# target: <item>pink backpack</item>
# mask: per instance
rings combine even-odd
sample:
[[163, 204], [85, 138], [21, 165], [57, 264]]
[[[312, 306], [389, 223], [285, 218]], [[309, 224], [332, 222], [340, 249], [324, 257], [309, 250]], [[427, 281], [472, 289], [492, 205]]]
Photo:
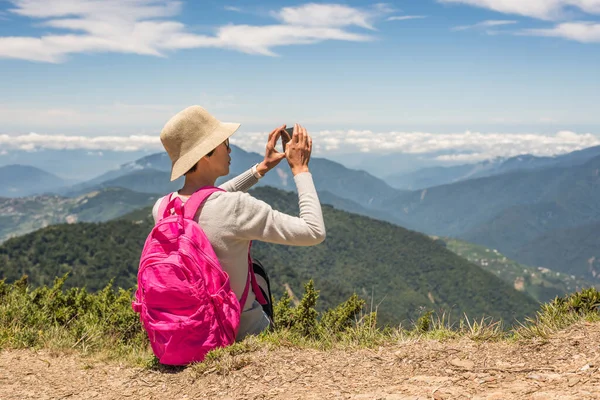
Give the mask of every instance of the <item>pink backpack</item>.
[[180, 198], [169, 195], [162, 199], [158, 213], [158, 221], [146, 240], [142, 253], [138, 273], [138, 287], [132, 307], [138, 313], [149, 338], [154, 353], [162, 364], [173, 365], [183, 365], [204, 360], [206, 353], [215, 348], [228, 346], [234, 342], [238, 331], [240, 318], [251, 284], [259, 302], [264, 305], [265, 300], [257, 286], [249, 252], [249, 278], [240, 301], [231, 289], [228, 274], [223, 271], [211, 245], [204, 232], [194, 219], [198, 209], [212, 193], [224, 190], [213, 187], [204, 187], [192, 195], [184, 205]]

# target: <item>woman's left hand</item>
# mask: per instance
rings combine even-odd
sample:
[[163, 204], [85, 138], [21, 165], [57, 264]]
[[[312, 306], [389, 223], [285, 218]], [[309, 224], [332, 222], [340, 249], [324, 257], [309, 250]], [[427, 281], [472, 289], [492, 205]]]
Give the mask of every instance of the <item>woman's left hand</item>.
[[288, 135], [286, 131], [285, 132], [286, 125], [283, 125], [273, 130], [269, 135], [269, 138], [266, 147], [265, 155], [264, 159], [257, 167], [257, 172], [263, 176], [269, 171], [273, 168], [277, 166], [281, 160], [285, 159], [285, 153], [277, 152], [276, 145], [278, 140], [283, 133], [286, 137], [282, 138], [283, 140], [288, 139]]

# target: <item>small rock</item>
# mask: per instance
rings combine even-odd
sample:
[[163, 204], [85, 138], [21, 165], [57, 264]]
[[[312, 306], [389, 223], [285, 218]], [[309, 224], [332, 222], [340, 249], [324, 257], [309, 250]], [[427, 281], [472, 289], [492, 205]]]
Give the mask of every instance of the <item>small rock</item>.
[[573, 387], [574, 386], [580, 382], [580, 378], [578, 377], [573, 377], [568, 380], [568, 385], [569, 387]]
[[478, 381], [479, 384], [483, 384], [488, 383], [495, 382], [497, 378], [492, 376], [488, 376], [480, 379]]
[[546, 380], [547, 379], [543, 376], [538, 374], [531, 374], [527, 376], [527, 379], [530, 379], [538, 381], [542, 381], [542, 382]]
[[590, 369], [591, 368], [590, 364], [587, 364], [581, 368], [580, 371], [586, 371]]
[[474, 368], [474, 362], [469, 360], [461, 360], [457, 358], [450, 361], [450, 363], [454, 366], [468, 370], [470, 370]]

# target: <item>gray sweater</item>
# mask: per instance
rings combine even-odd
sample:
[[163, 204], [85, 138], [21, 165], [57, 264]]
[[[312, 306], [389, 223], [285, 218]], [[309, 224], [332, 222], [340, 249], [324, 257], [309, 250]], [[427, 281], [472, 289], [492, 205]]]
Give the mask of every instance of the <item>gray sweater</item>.
[[[248, 245], [251, 240], [256, 240], [273, 243], [297, 246], [309, 246], [321, 243], [325, 238], [326, 232], [318, 196], [310, 173], [300, 173], [294, 177], [298, 192], [300, 212], [298, 218], [273, 210], [268, 204], [253, 197], [245, 192], [258, 182], [251, 169], [220, 186], [225, 192], [216, 192], [209, 197], [196, 215], [196, 220], [204, 231], [210, 241], [223, 269], [229, 274], [232, 289], [240, 299], [246, 284], [248, 273]], [[250, 309], [255, 299], [255, 294], [250, 290], [244, 309]], [[153, 207], [153, 216], [156, 223], [158, 210], [162, 198], [160, 198]], [[175, 192], [183, 201], [187, 200], [188, 196], [180, 196]]]

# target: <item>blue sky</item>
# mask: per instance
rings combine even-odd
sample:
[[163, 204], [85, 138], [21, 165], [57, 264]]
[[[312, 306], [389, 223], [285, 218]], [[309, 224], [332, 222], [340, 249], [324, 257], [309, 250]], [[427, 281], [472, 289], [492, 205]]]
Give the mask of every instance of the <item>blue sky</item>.
[[279, 124], [301, 122], [314, 134], [319, 153], [367, 152], [430, 153], [460, 162], [521, 153], [554, 154], [600, 144], [600, 0], [409, 0], [378, 3], [359, 1], [332, 2], [250, 1], [92, 0], [0, 0], [0, 153], [15, 148], [76, 148], [130, 150], [147, 147], [161, 149], [156, 137], [169, 117], [190, 104], [201, 104], [222, 120], [243, 123], [234, 141], [249, 150], [261, 150], [263, 134]]

